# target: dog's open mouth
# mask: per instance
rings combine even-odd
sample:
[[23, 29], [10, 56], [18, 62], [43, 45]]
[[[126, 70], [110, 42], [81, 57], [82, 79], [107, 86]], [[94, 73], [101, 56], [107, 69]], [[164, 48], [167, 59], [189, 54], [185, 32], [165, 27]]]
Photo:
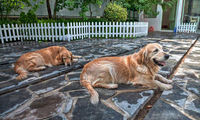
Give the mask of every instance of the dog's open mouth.
[[159, 66], [165, 66], [167, 64], [163, 61], [158, 61], [155, 59], [153, 59], [154, 63], [158, 65]]

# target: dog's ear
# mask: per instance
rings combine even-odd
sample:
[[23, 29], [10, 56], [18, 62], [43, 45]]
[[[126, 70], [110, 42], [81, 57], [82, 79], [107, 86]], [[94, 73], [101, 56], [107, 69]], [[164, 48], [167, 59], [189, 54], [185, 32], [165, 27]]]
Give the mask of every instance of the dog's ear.
[[145, 63], [147, 56], [147, 51], [145, 46], [144, 48], [141, 48], [143, 49], [139, 52], [141, 52], [140, 55], [141, 59], [141, 63]]

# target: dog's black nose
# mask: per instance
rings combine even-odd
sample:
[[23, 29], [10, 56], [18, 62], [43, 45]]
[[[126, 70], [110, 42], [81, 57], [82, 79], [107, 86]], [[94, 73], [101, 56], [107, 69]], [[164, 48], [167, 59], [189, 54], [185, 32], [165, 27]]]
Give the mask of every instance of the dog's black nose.
[[165, 54], [165, 59], [168, 59], [169, 57], [169, 55], [167, 54]]

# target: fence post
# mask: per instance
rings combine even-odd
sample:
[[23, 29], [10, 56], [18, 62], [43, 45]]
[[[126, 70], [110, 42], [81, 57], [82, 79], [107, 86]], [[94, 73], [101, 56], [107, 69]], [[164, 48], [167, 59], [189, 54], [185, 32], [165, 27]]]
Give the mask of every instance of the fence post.
[[111, 31], [112, 33], [111, 28], [111, 23], [110, 21], [108, 27], [109, 25], [109, 37], [111, 37]]
[[112, 36], [114, 39], [115, 35], [115, 22], [113, 22], [112, 27]]
[[4, 32], [6, 41], [8, 41], [7, 33], [7, 29], [5, 25], [6, 24], [3, 24]]
[[35, 35], [35, 39], [37, 43], [38, 41], [37, 30], [37, 26], [35, 22], [34, 24]]
[[76, 22], [76, 24], [74, 26], [76, 30], [76, 39], [79, 39], [79, 33], [78, 22]]
[[8, 24], [8, 33], [10, 34], [8, 34], [10, 41], [12, 41], [12, 37], [11, 32], [10, 24]]
[[31, 39], [31, 30], [30, 23], [28, 23], [28, 37], [30, 41]]
[[52, 41], [55, 42], [54, 37], [54, 28], [55, 28], [53, 23], [51, 23], [52, 35]]
[[94, 25], [93, 21], [91, 25], [92, 30], [91, 33], [93, 38], [94, 36]]
[[122, 35], [122, 22], [120, 22], [119, 29], [119, 37], [123, 36]]
[[104, 34], [104, 29], [105, 25], [104, 27], [104, 22], [101, 22], [102, 26], [102, 37], [106, 36]]
[[130, 37], [134, 36], [133, 35], [133, 33], [132, 29], [133, 25], [131, 21], [130, 23]]
[[58, 39], [61, 41], [61, 35], [62, 37], [61, 30], [61, 26], [59, 22], [58, 25], [59, 31], [58, 29], [59, 33]]
[[57, 35], [57, 23], [53, 24], [55, 25], [54, 29], [55, 27], [55, 40], [57, 40], [58, 35], [57, 37], [58, 33]]
[[48, 39], [47, 34], [47, 27], [46, 23], [44, 23], [44, 27], [45, 39], [46, 41]]
[[13, 36], [14, 41], [16, 41], [15, 29], [16, 29], [12, 23], [11, 25], [11, 30], [13, 34], [12, 36]]
[[83, 33], [85, 39], [86, 36], [86, 23], [84, 21], [83, 26]]
[[79, 21], [79, 26], [80, 30], [79, 28], [79, 34], [81, 34], [81, 38], [83, 39], [83, 22], [80, 23]]
[[50, 28], [50, 23], [47, 23], [47, 25], [48, 37], [47, 35], [48, 39], [47, 37], [48, 40], [52, 40], [51, 29], [50, 30], [51, 26]]
[[[66, 24], [62, 23], [62, 27], [63, 35], [63, 41], [65, 41], [65, 25]], [[67, 35], [70, 36], [71, 36], [69, 30], [69, 23], [67, 23]], [[68, 41], [70, 41], [69, 39]], [[71, 38], [70, 37], [70, 39], [71, 39]]]
[[126, 25], [124, 21], [123, 23], [123, 38], [125, 38], [125, 33], [126, 35], [125, 31]]
[[105, 34], [106, 36], [106, 40], [108, 37], [108, 22], [106, 22], [106, 27], [105, 25], [106, 29]]
[[43, 41], [44, 39], [44, 29], [43, 24], [45, 23], [41, 23], [41, 35]]
[[35, 37], [33, 27], [33, 23], [31, 23], [31, 33], [32, 31], [31, 39], [34, 40], [34, 35]]
[[97, 37], [97, 22], [95, 22], [95, 37]]
[[72, 37], [74, 41], [75, 37], [75, 29], [74, 24], [76, 24], [71, 22], [70, 24], [71, 28], [71, 33], [73, 37]]
[[18, 26], [18, 24], [15, 24], [16, 29], [17, 39], [20, 40], [19, 31], [20, 30]]
[[116, 23], [116, 37], [120, 36], [119, 35], [118, 26], [119, 28], [119, 23], [117, 21]]
[[90, 40], [90, 22], [88, 22], [88, 36]]
[[2, 28], [0, 24], [0, 31], [1, 43], [4, 44], [3, 33], [2, 32]]

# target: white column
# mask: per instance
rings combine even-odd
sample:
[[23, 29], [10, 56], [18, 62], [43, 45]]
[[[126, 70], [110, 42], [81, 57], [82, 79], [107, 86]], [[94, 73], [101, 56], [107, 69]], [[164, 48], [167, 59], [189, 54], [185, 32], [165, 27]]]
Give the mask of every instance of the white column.
[[183, 5], [183, 0], [178, 0], [177, 5], [176, 15], [176, 19], [175, 26], [179, 25], [181, 22], [181, 18]]

